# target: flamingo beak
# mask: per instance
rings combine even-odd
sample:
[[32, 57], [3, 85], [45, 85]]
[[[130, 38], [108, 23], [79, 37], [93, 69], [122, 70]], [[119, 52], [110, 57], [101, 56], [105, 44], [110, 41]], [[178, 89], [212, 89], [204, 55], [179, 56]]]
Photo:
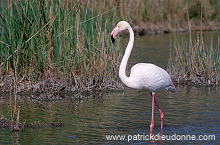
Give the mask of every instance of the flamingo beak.
[[173, 83], [170, 85], [172, 87], [172, 91], [170, 91], [175, 93], [176, 91], [176, 89]]
[[171, 84], [169, 84], [171, 85], [167, 87], [166, 90], [167, 90], [174, 93], [176, 92], [176, 89], [173, 83]]
[[113, 44], [114, 44], [115, 40], [111, 34], [111, 39]]
[[119, 31], [119, 27], [117, 26], [116, 26], [111, 33], [111, 39], [113, 44], [114, 44], [116, 37]]

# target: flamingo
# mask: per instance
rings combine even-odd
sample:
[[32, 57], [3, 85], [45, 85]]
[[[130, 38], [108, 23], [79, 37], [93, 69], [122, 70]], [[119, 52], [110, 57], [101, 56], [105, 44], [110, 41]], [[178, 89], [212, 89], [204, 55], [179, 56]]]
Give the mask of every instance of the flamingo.
[[163, 128], [164, 114], [158, 104], [156, 100], [155, 95], [156, 91], [160, 90], [161, 89], [165, 89], [171, 92], [175, 92], [176, 90], [174, 85], [169, 74], [163, 69], [162, 68], [150, 63], [138, 63], [134, 65], [131, 69], [130, 74], [130, 76], [126, 76], [126, 69], [127, 63], [133, 47], [134, 41], [134, 34], [133, 30], [128, 22], [124, 21], [120, 21], [116, 26], [111, 33], [111, 37], [113, 44], [115, 41], [116, 37], [118, 33], [126, 29], [129, 31], [130, 38], [120, 65], [119, 70], [119, 77], [123, 83], [127, 86], [131, 88], [138, 89], [143, 89], [147, 90], [151, 92], [152, 102], [152, 112], [150, 128], [150, 133], [154, 132], [153, 131], [154, 125], [154, 104], [156, 105], [158, 110], [160, 114], [160, 123], [161, 133]]

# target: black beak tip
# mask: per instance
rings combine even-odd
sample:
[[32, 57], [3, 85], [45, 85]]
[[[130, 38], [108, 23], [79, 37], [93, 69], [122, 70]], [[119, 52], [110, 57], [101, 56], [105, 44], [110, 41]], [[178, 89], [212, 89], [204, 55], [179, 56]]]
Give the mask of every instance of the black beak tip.
[[112, 42], [114, 45], [115, 40], [112, 35], [111, 37]]

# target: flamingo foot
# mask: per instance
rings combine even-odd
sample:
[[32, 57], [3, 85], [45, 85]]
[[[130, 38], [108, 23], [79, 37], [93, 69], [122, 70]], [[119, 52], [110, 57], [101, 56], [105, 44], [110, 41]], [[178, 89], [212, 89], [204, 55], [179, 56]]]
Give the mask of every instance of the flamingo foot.
[[150, 127], [150, 133], [153, 134], [154, 122], [155, 121], [151, 122]]
[[160, 113], [160, 117], [161, 125], [161, 134], [162, 132], [164, 119], [164, 114], [161, 109], [158, 109]]
[[161, 128], [161, 134], [162, 132], [164, 119], [164, 114], [160, 108], [156, 100], [157, 99], [154, 100], [160, 114]]
[[151, 93], [152, 99], [152, 114], [150, 128], [150, 133], [152, 134], [153, 133], [154, 123], [154, 109], [155, 97], [155, 93], [153, 92]]

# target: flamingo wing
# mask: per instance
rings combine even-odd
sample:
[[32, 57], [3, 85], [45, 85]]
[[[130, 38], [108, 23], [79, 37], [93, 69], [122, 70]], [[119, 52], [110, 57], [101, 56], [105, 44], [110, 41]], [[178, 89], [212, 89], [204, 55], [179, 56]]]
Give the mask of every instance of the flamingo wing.
[[163, 69], [153, 64], [149, 63], [138, 63], [131, 68], [131, 72], [129, 77], [132, 81], [135, 84], [139, 84], [138, 87], [140, 89], [146, 89], [150, 91], [154, 92], [160, 89], [169, 87], [172, 83], [171, 79], [168, 73]]

